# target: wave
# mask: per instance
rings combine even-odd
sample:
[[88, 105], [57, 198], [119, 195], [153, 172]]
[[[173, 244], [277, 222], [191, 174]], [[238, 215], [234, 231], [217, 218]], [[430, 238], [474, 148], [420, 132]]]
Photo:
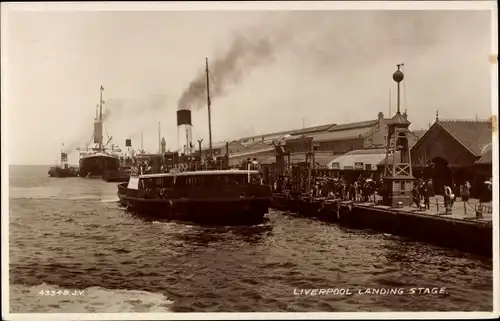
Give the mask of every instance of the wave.
[[18, 284], [12, 284], [10, 287], [10, 309], [11, 313], [35, 313], [40, 312], [63, 313], [123, 313], [130, 312], [134, 313], [149, 312], [171, 312], [170, 307], [173, 302], [160, 293], [154, 293], [145, 291], [118, 289], [109, 289], [101, 287], [91, 287], [83, 289], [77, 289], [63, 288], [56, 285], [43, 283], [35, 286], [30, 286]]
[[117, 198], [113, 199], [100, 199], [99, 201], [102, 203], [115, 203], [119, 202], [119, 199]]

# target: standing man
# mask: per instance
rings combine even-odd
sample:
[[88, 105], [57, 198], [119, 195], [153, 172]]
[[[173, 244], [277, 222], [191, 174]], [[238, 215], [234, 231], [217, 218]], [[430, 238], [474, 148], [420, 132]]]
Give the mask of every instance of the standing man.
[[449, 208], [451, 204], [451, 199], [452, 191], [450, 187], [446, 184], [444, 186], [444, 203], [446, 208]]
[[428, 184], [425, 184], [423, 193], [425, 209], [428, 210], [430, 209], [430, 194], [429, 189], [427, 185]]

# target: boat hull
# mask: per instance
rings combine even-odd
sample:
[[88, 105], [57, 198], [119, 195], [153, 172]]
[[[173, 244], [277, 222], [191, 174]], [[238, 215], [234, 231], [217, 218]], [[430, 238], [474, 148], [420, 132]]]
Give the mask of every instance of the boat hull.
[[106, 171], [114, 171], [118, 170], [119, 166], [119, 159], [115, 157], [111, 156], [91, 156], [89, 157], [85, 157], [80, 159], [79, 163], [80, 167], [79, 174], [80, 177], [103, 177]]
[[123, 193], [117, 192], [121, 205], [127, 206], [128, 210], [134, 212], [165, 219], [187, 221], [193, 222], [198, 224], [215, 225], [257, 225], [263, 222], [271, 204], [272, 198], [266, 197], [227, 198], [193, 199], [178, 199], [174, 200], [160, 199], [145, 199], [126, 195]]
[[78, 176], [78, 171], [72, 168], [62, 168], [58, 166], [57, 167], [53, 167], [49, 169], [48, 174], [51, 177], [63, 178], [68, 177], [74, 177]]

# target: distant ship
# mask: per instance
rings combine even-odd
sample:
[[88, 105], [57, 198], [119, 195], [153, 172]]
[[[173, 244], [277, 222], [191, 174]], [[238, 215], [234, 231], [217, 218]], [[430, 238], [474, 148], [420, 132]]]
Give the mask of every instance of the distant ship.
[[68, 154], [61, 151], [60, 164], [49, 168], [48, 175], [51, 177], [73, 177], [78, 176], [78, 167], [73, 166], [69, 166], [67, 162], [68, 160]]
[[90, 148], [88, 143], [85, 149], [77, 148], [80, 153], [79, 166], [79, 176], [87, 178], [103, 178], [108, 171], [118, 171], [120, 164], [120, 158], [118, 154], [122, 151], [116, 146], [107, 147], [113, 138], [108, 136], [108, 140], [105, 145], [103, 142], [103, 116], [102, 109], [104, 101], [102, 97], [104, 89], [102, 85], [100, 88], [100, 101], [98, 107], [98, 113], [96, 110], [96, 117], [94, 123], [93, 140], [93, 144]]

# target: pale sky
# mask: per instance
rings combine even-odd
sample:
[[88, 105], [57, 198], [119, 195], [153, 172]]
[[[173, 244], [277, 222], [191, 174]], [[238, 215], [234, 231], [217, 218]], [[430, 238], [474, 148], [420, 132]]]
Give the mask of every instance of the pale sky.
[[[168, 147], [175, 149], [177, 145], [176, 113], [178, 100], [191, 81], [204, 71], [206, 56], [211, 62], [223, 56], [238, 35], [251, 45], [265, 41], [271, 43], [270, 51], [258, 58], [246, 53], [239, 61], [239, 79], [225, 79], [224, 94], [212, 98], [212, 138], [216, 142], [252, 135], [302, 127], [303, 118], [306, 126], [376, 119], [378, 111], [389, 113], [389, 87], [392, 91], [392, 113], [396, 108], [396, 86], [391, 77], [398, 63], [404, 63], [405, 80], [402, 85], [402, 109], [407, 108], [412, 129], [427, 128], [439, 108], [440, 118], [488, 118], [491, 114], [491, 70], [488, 56], [492, 53], [490, 11], [402, 11], [230, 12], [40, 12], [10, 12], [2, 16], [2, 108], [7, 110], [9, 155], [9, 164], [53, 164], [59, 157], [61, 141], [71, 147], [70, 162], [77, 165], [76, 145], [83, 146], [92, 134], [96, 105], [99, 101], [99, 87], [103, 84], [105, 105], [110, 114], [104, 125], [114, 142], [124, 149], [125, 138], [132, 138], [134, 147], [140, 147], [140, 132], [144, 131], [144, 147], [155, 153], [158, 145], [158, 120]], [[205, 104], [201, 109], [193, 108], [193, 140], [201, 138], [208, 142], [207, 110]], [[214, 89], [221, 77], [214, 69]]]

